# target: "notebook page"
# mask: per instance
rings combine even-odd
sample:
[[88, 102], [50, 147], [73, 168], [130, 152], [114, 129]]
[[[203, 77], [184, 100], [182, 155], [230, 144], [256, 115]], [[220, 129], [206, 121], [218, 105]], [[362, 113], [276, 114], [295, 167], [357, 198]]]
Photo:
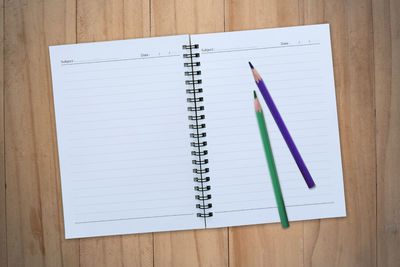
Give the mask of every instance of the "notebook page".
[[[279, 222], [279, 217], [254, 110], [253, 90], [257, 91], [265, 115], [289, 221], [345, 216], [345, 207], [338, 126], [329, 31], [329, 25], [306, 26], [225, 33], [196, 35], [192, 36], [192, 43], [199, 43], [206, 116], [209, 166], [212, 188], [212, 200], [214, 217], [207, 219], [207, 227], [219, 227], [272, 222]], [[247, 61], [251, 61], [264, 80], [316, 184], [315, 189], [309, 190], [256, 85]]]
[[188, 44], [188, 35], [168, 37], [152, 38], [58, 46], [50, 47], [56, 119], [66, 238], [72, 238], [184, 229], [204, 228], [204, 220], [196, 216], [190, 148], [188, 113], [187, 109], [182, 44]]

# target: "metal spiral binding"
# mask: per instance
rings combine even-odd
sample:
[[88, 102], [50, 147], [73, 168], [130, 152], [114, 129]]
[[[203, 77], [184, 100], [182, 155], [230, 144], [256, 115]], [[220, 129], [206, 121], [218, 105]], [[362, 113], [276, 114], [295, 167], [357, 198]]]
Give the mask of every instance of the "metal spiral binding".
[[192, 45], [183, 45], [182, 49], [188, 51], [182, 55], [188, 61], [184, 63], [184, 67], [190, 68], [186, 71], [184, 76], [191, 77], [184, 83], [190, 87], [186, 89], [186, 93], [190, 95], [187, 99], [189, 105], [188, 110], [191, 114], [187, 118], [194, 123], [189, 124], [189, 128], [194, 131], [189, 136], [194, 139], [190, 144], [193, 149], [191, 153], [193, 157], [192, 164], [197, 166], [192, 170], [195, 175], [194, 180], [195, 184], [194, 189], [198, 194], [194, 196], [199, 202], [195, 207], [201, 211], [197, 213], [197, 217], [212, 217], [213, 213], [209, 210], [213, 207], [210, 201], [212, 197], [210, 193], [211, 186], [207, 184], [211, 181], [207, 175], [210, 169], [205, 167], [209, 162], [207, 158], [205, 158], [209, 151], [204, 148], [207, 146], [205, 127], [206, 129], [206, 124], [204, 123], [205, 115], [200, 113], [205, 109], [201, 104], [205, 99], [200, 95], [203, 93], [203, 89], [198, 87], [202, 84], [200, 67], [201, 63], [195, 60], [200, 57], [200, 53], [197, 52], [199, 48], [199, 44], [194, 44]]

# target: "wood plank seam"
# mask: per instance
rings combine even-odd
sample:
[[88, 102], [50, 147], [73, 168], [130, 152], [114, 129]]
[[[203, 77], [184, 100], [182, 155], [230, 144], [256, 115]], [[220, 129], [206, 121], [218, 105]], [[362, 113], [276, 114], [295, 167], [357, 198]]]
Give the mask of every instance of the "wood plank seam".
[[378, 158], [377, 141], [378, 143], [377, 134], [377, 127], [376, 104], [376, 95], [375, 72], [375, 48], [373, 44], [375, 43], [374, 25], [373, 6], [373, 0], [370, 0], [371, 10], [370, 14], [372, 31], [372, 43], [373, 47], [371, 52], [372, 56], [371, 72], [373, 72], [371, 76], [372, 82], [371, 80], [372, 85], [373, 99], [374, 112], [375, 132], [375, 138], [374, 149], [376, 154], [375, 161], [375, 189], [376, 193], [375, 198], [375, 240], [376, 243], [375, 248], [375, 266], [378, 266], [378, 245], [379, 247], [378, 238], [378, 222], [377, 220], [378, 210]]
[[5, 173], [6, 175], [5, 168], [6, 164], [5, 163], [5, 83], [4, 74], [5, 66], [4, 62], [5, 48], [4, 42], [5, 38], [4, 39], [5, 19], [5, 1], [3, 0], [1, 3], [1, 35], [0, 33], [1, 55], [0, 59], [1, 61], [1, 73], [0, 75], [1, 79], [2, 101], [1, 105], [2, 119], [1, 128], [2, 140], [2, 146], [1, 153], [3, 158], [1, 164], [2, 164], [1, 173], [2, 184], [0, 185], [4, 188], [1, 189], [4, 193], [3, 197], [4, 201], [3, 206], [4, 214], [1, 214], [2, 224], [4, 224], [4, 229], [1, 229], [0, 231], [3, 231], [4, 236], [2, 237], [5, 239], [0, 241], [2, 242], [1, 246], [4, 246], [4, 251], [1, 252], [4, 257], [0, 262], [5, 263], [8, 267], [8, 258], [7, 235], [7, 197], [6, 199], [7, 189], [6, 180]]

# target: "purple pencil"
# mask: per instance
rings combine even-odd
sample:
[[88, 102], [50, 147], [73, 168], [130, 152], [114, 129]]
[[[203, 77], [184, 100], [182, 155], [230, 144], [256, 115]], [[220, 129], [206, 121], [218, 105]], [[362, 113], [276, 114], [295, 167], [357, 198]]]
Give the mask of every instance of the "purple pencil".
[[287, 128], [278, 110], [261, 77], [251, 63], [249, 62], [255, 81], [269, 109], [283, 137], [292, 155], [295, 160], [298, 167], [303, 176], [306, 183], [309, 188], [314, 188], [315, 184], [301, 156]]

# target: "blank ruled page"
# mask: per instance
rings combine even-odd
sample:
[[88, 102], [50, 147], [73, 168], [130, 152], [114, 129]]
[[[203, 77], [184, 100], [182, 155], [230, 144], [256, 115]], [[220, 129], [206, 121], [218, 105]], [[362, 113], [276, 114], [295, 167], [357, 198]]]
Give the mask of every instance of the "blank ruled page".
[[188, 36], [153, 38], [50, 47], [61, 176], [66, 239], [70, 238], [131, 233], [200, 228], [204, 227], [204, 220], [196, 217], [188, 122], [182, 49], [182, 44], [189, 44]]
[[[207, 220], [207, 227], [217, 227], [274, 222], [279, 222], [279, 217], [254, 110], [253, 90], [256, 90], [263, 107], [289, 220], [299, 220], [345, 216], [345, 208], [338, 125], [329, 31], [329, 25], [308, 26], [225, 33], [196, 35], [192, 36], [192, 43], [200, 44], [200, 54], [207, 130], [208, 154], [212, 191], [213, 217]], [[264, 80], [316, 184], [315, 189], [309, 190], [256, 85], [247, 61], [252, 62]]]

